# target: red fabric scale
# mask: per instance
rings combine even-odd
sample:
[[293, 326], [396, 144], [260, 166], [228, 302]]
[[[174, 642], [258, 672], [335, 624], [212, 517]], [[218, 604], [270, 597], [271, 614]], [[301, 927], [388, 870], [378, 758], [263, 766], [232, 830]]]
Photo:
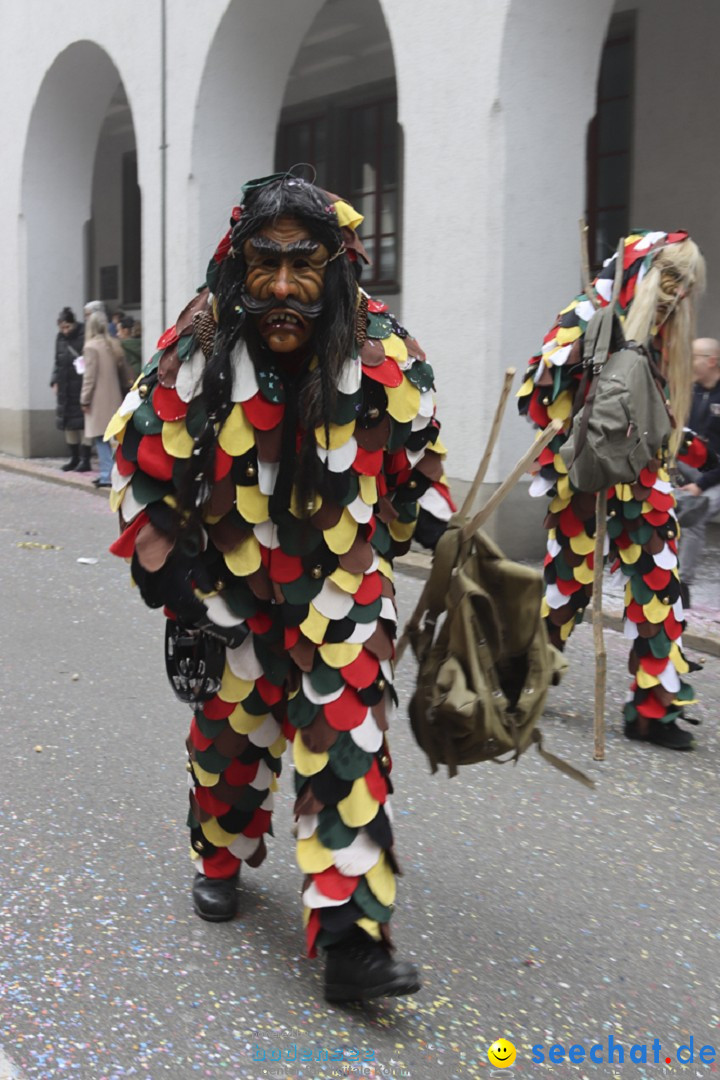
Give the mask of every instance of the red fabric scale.
[[573, 579], [567, 580], [558, 577], [556, 581], [556, 585], [561, 594], [567, 596], [572, 595], [583, 587], [582, 583]]
[[115, 456], [115, 463], [121, 476], [131, 476], [135, 472], [137, 467], [135, 463], [127, 461], [122, 452], [122, 444], [118, 444]]
[[647, 698], [642, 703], [634, 705], [638, 713], [645, 717], [653, 719], [662, 719], [665, 715], [667, 711], [666, 707], [653, 695], [652, 691], [650, 691]]
[[286, 627], [284, 630], [284, 648], [289, 651], [292, 648], [298, 643], [300, 636], [300, 632], [299, 627]]
[[641, 485], [648, 488], [653, 488], [656, 478], [656, 472], [649, 467], [646, 467], [641, 470], [638, 480]]
[[233, 876], [237, 871], [241, 861], [236, 858], [227, 848], [218, 848], [211, 857], [203, 859], [203, 868], [205, 875], [211, 878], [225, 879]]
[[626, 607], [626, 614], [628, 619], [637, 624], [640, 624], [646, 621], [642, 606], [634, 600]]
[[123, 558], [131, 558], [134, 552], [138, 532], [148, 523], [149, 519], [146, 512], [142, 511], [137, 517], [121, 534], [112, 544], [109, 549], [110, 553]]
[[138, 448], [138, 466], [151, 477], [163, 481], [171, 481], [175, 459], [165, 451], [162, 442], [162, 436], [158, 435], [145, 435], [140, 441]]
[[321, 929], [320, 914], [319, 909], [314, 909], [311, 913], [306, 929], [306, 943], [308, 956], [311, 960], [317, 956], [317, 951], [315, 944], [318, 935]]
[[674, 507], [675, 503], [674, 495], [670, 492], [666, 493], [653, 488], [648, 496], [647, 500], [653, 507], [656, 511], [667, 511]]
[[375, 314], [380, 314], [388, 312], [388, 306], [380, 300], [374, 299], [370, 299], [368, 303], [368, 311]]
[[340, 696], [334, 701], [327, 703], [322, 707], [325, 718], [332, 728], [339, 731], [349, 731], [359, 726], [364, 720], [367, 713], [367, 707], [359, 699], [355, 689], [347, 685]]
[[578, 536], [585, 531], [585, 524], [577, 518], [571, 507], [566, 507], [559, 515], [558, 522], [561, 530], [564, 535], [570, 537]]
[[691, 467], [700, 469], [704, 465], [707, 460], [708, 453], [706, 444], [702, 442], [699, 438], [695, 437], [691, 440], [687, 449], [678, 455], [680, 460]]
[[363, 581], [354, 595], [354, 599], [356, 603], [366, 606], [376, 601], [382, 595], [382, 576], [378, 570], [363, 576]]
[[282, 419], [284, 412], [284, 404], [275, 404], [267, 401], [258, 391], [253, 397], [242, 403], [243, 410], [250, 423], [257, 429], [267, 431], [276, 427]]
[[188, 404], [180, 399], [175, 388], [164, 387], [158, 384], [153, 392], [152, 399], [152, 406], [158, 418], [166, 422], [173, 422], [184, 418], [188, 410]]
[[256, 777], [260, 762], [256, 761], [248, 764], [242, 763], [237, 757], [228, 766], [224, 771], [223, 778], [231, 787], [242, 787], [251, 783]]
[[176, 343], [179, 339], [179, 335], [176, 326], [174, 325], [164, 332], [158, 340], [156, 348], [160, 350], [164, 350]]
[[271, 580], [280, 583], [288, 583], [296, 581], [303, 573], [303, 565], [299, 557], [285, 554], [280, 548], [267, 549], [261, 548], [261, 557], [267, 551], [268, 558], [263, 560]]
[[364, 475], [373, 476], [377, 476], [380, 472], [383, 462], [383, 450], [371, 451], [367, 451], [358, 446], [353, 466], [354, 471]]
[[217, 695], [203, 704], [202, 711], [208, 720], [214, 720], [227, 719], [236, 707], [236, 703], [225, 702]]
[[542, 403], [539, 394], [535, 392], [531, 396], [528, 412], [529, 416], [535, 424], [544, 429], [549, 425], [550, 419], [546, 408]]
[[203, 735], [199, 728], [196, 718], [193, 716], [191, 724], [189, 736], [193, 746], [197, 750], [204, 751], [213, 745], [213, 739]]
[[215, 452], [214, 469], [214, 481], [217, 482], [224, 478], [229, 473], [232, 466], [233, 458], [219, 446], [216, 446]]
[[392, 388], [399, 387], [403, 380], [404, 376], [396, 361], [392, 358], [387, 357], [384, 362], [375, 367], [367, 366], [363, 363], [362, 368], [364, 374], [375, 381]]
[[276, 686], [269, 682], [266, 676], [262, 676], [256, 680], [255, 687], [263, 701], [270, 707], [276, 704], [282, 699], [283, 693], [282, 688]]
[[270, 615], [261, 612], [253, 616], [248, 617], [246, 621], [251, 630], [256, 634], [261, 636], [269, 631], [272, 625], [272, 620]]
[[657, 566], [643, 577], [643, 581], [655, 592], [659, 592], [665, 589], [670, 581], [671, 577], [671, 571]]
[[194, 793], [197, 802], [203, 811], [218, 818], [230, 810], [230, 804], [226, 803], [222, 801], [212, 794], [212, 788], [206, 788], [199, 786], [195, 788]]
[[440, 482], [432, 482], [431, 486], [444, 498], [453, 512], [456, 512], [457, 507], [453, 500], [449, 490], [445, 485]]
[[381, 804], [385, 802], [387, 797], [387, 781], [380, 771], [377, 761], [374, 758], [370, 768], [364, 778], [371, 796]]
[[313, 882], [321, 893], [328, 898], [336, 900], [348, 900], [355, 890], [360, 880], [360, 876], [344, 876], [334, 865], [325, 870], [313, 875]]
[[271, 820], [271, 812], [260, 808], [256, 809], [250, 822], [243, 831], [243, 835], [252, 838], [258, 838], [267, 833], [270, 828]]
[[666, 510], [654, 509], [643, 514], [644, 520], [650, 524], [656, 527], [666, 524], [669, 518], [669, 514]]
[[364, 689], [371, 685], [377, 677], [379, 672], [379, 661], [363, 648], [357, 658], [350, 664], [340, 669], [344, 679], [349, 685], [358, 689]]
[[657, 678], [664, 670], [668, 663], [668, 658], [656, 658], [651, 654], [640, 658], [639, 662], [642, 669], [652, 676]]

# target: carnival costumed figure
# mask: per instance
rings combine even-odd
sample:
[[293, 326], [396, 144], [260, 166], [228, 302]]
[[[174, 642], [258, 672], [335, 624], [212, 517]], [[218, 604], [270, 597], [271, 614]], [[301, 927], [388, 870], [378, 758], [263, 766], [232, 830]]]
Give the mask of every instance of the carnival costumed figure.
[[[692, 382], [691, 350], [694, 320], [694, 301], [704, 286], [704, 262], [698, 248], [686, 233], [636, 232], [625, 239], [623, 279], [618, 305], [626, 339], [647, 345], [667, 383], [670, 408], [676, 425], [669, 442], [642, 471], [634, 484], [618, 484], [608, 490], [607, 550], [613, 571], [620, 569], [626, 577], [624, 634], [632, 643], [628, 667], [633, 680], [624, 710], [625, 736], [674, 749], [691, 749], [694, 744], [690, 731], [677, 725], [685, 707], [695, 702], [692, 689], [683, 677], [695, 666], [683, 654], [681, 636], [685, 625], [678, 566], [678, 525], [667, 461], [672, 457], [694, 462], [701, 448], [682, 429], [689, 410]], [[559, 451], [568, 436], [575, 395], [582, 375], [582, 337], [595, 309], [585, 292], [569, 303], [545, 338], [541, 352], [532, 358], [519, 394], [519, 409], [537, 426], [544, 429], [555, 417], [565, 422], [564, 429], [538, 458], [541, 466], [530, 487], [532, 496], [552, 495], [545, 526], [548, 531], [543, 611], [550, 639], [561, 650], [591, 599], [596, 502], [594, 494], [578, 491], [572, 486]], [[607, 261], [592, 286], [601, 306], [611, 301], [617, 254]]]
[[303, 898], [308, 954], [326, 949], [325, 994], [335, 1001], [412, 993], [420, 987], [416, 967], [393, 959], [389, 930], [397, 872], [390, 805], [391, 762], [386, 733], [396, 700], [392, 682], [396, 614], [392, 562], [416, 538], [432, 547], [452, 513], [432, 392], [433, 373], [418, 342], [358, 286], [356, 269], [365, 252], [354, 230], [363, 219], [347, 203], [296, 177], [285, 175], [250, 182], [209, 267], [207, 285], [158, 342], [158, 349], [107, 430], [119, 440], [111, 499], [123, 529], [112, 551], [131, 560], [133, 577], [147, 605], [167, 610], [167, 665], [177, 692], [195, 706], [188, 740], [191, 844], [198, 869], [193, 886], [194, 909], [205, 920], [224, 921], [236, 915], [238, 871], [263, 862], [285, 741], [294, 747], [298, 864], [304, 873]]

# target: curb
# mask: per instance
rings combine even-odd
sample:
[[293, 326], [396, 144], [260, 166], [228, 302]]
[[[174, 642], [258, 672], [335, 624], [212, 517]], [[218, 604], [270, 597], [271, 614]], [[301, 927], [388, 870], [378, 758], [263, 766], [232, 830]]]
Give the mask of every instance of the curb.
[[[87, 479], [60, 472], [57, 467], [34, 463], [25, 459], [19, 459], [0, 454], [0, 469], [39, 480], [73, 488], [95, 496], [107, 499], [107, 489], [97, 489], [93, 485], [89, 474], [83, 474]], [[424, 552], [412, 550], [395, 561], [395, 567], [398, 572], [407, 576], [424, 579], [428, 577], [432, 564], [432, 557]], [[714, 657], [720, 657], [720, 636], [704, 632], [689, 631], [683, 634], [683, 642], [685, 646]], [[605, 628], [622, 633], [623, 627], [623, 616], [617, 611], [603, 610], [603, 624]]]
[[[97, 496], [107, 498], [108, 488], [98, 489], [92, 484], [92, 472], [76, 475], [69, 473], [63, 473], [56, 467], [40, 464], [35, 464], [25, 459], [16, 459], [0, 454], [0, 470], [11, 472], [39, 480], [73, 488]], [[86, 479], [81, 479], [81, 475]]]

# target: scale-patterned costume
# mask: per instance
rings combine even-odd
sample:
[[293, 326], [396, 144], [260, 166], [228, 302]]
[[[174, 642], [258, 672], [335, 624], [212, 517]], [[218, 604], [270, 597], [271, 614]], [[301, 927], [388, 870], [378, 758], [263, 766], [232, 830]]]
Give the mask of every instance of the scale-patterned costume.
[[[691, 686], [681, 678], [693, 667], [683, 655], [681, 636], [685, 625], [678, 570], [678, 524], [675, 512], [675, 499], [665, 463], [664, 449], [641, 473], [636, 484], [619, 484], [609, 489], [606, 553], [610, 555], [611, 571], [621, 570], [626, 577], [624, 634], [632, 643], [628, 667], [633, 678], [625, 708], [625, 722], [632, 723], [640, 717], [668, 722], [678, 717], [684, 707], [695, 700]], [[551, 642], [562, 649], [592, 596], [596, 496], [575, 490], [559, 452], [567, 437], [575, 392], [582, 373], [582, 337], [595, 309], [584, 292], [575, 298], [562, 312], [545, 338], [541, 352], [532, 357], [519, 396], [520, 412], [539, 428], [545, 428], [553, 418], [565, 421], [564, 429], [539, 456], [541, 468], [529, 488], [532, 496], [552, 495], [545, 523], [548, 533], [543, 611]], [[686, 239], [687, 233], [638, 232], [625, 239], [623, 286], [617, 303], [624, 316], [659, 247]], [[616, 255], [607, 261], [594, 284], [597, 296], [606, 305], [611, 299], [616, 264]], [[686, 441], [680, 458], [690, 464], [702, 454], [698, 439]]]
[[[288, 510], [272, 515], [268, 506], [279, 468], [286, 397], [271, 352], [265, 367], [256, 370], [243, 345], [233, 353], [232, 408], [219, 433], [211, 495], [203, 510], [207, 543], [196, 564], [209, 578], [200, 594], [214, 624], [231, 627], [243, 619], [251, 634], [236, 648], [228, 647], [220, 691], [195, 711], [189, 736], [191, 841], [200, 870], [210, 878], [231, 878], [242, 861], [253, 867], [263, 862], [285, 741], [293, 742], [298, 829], [297, 860], [305, 876], [303, 895], [309, 955], [358, 924], [375, 938], [389, 940], [387, 925], [394, 905], [396, 867], [389, 800], [391, 761], [385, 736], [394, 706], [393, 662], [396, 621], [392, 559], [408, 549], [420, 508], [446, 522], [453, 509], [445, 480], [433, 395], [433, 373], [420, 346], [379, 303], [359, 290], [356, 353], [344, 363], [329, 431], [317, 428], [318, 453], [327, 466], [332, 496], [317, 497], [310, 518], [299, 513], [294, 494]], [[186, 462], [206, 421], [201, 388], [213, 301], [207, 290], [195, 299], [159, 343], [159, 348], [107, 430], [119, 440], [111, 498], [124, 530], [112, 550], [120, 556], [136, 558], [145, 572], [156, 573], [175, 556], [162, 529], [164, 504], [172, 504]]]

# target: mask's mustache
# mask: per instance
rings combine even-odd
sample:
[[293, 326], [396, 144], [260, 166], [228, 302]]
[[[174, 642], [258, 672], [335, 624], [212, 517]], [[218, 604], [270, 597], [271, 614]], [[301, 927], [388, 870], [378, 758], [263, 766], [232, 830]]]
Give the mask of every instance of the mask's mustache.
[[316, 319], [321, 312], [323, 305], [322, 299], [314, 304], [304, 304], [291, 297], [281, 302], [273, 297], [265, 301], [254, 299], [243, 287], [241, 295], [243, 305], [248, 312], [255, 316], [263, 316], [274, 309], [281, 310], [289, 310], [308, 320]]

